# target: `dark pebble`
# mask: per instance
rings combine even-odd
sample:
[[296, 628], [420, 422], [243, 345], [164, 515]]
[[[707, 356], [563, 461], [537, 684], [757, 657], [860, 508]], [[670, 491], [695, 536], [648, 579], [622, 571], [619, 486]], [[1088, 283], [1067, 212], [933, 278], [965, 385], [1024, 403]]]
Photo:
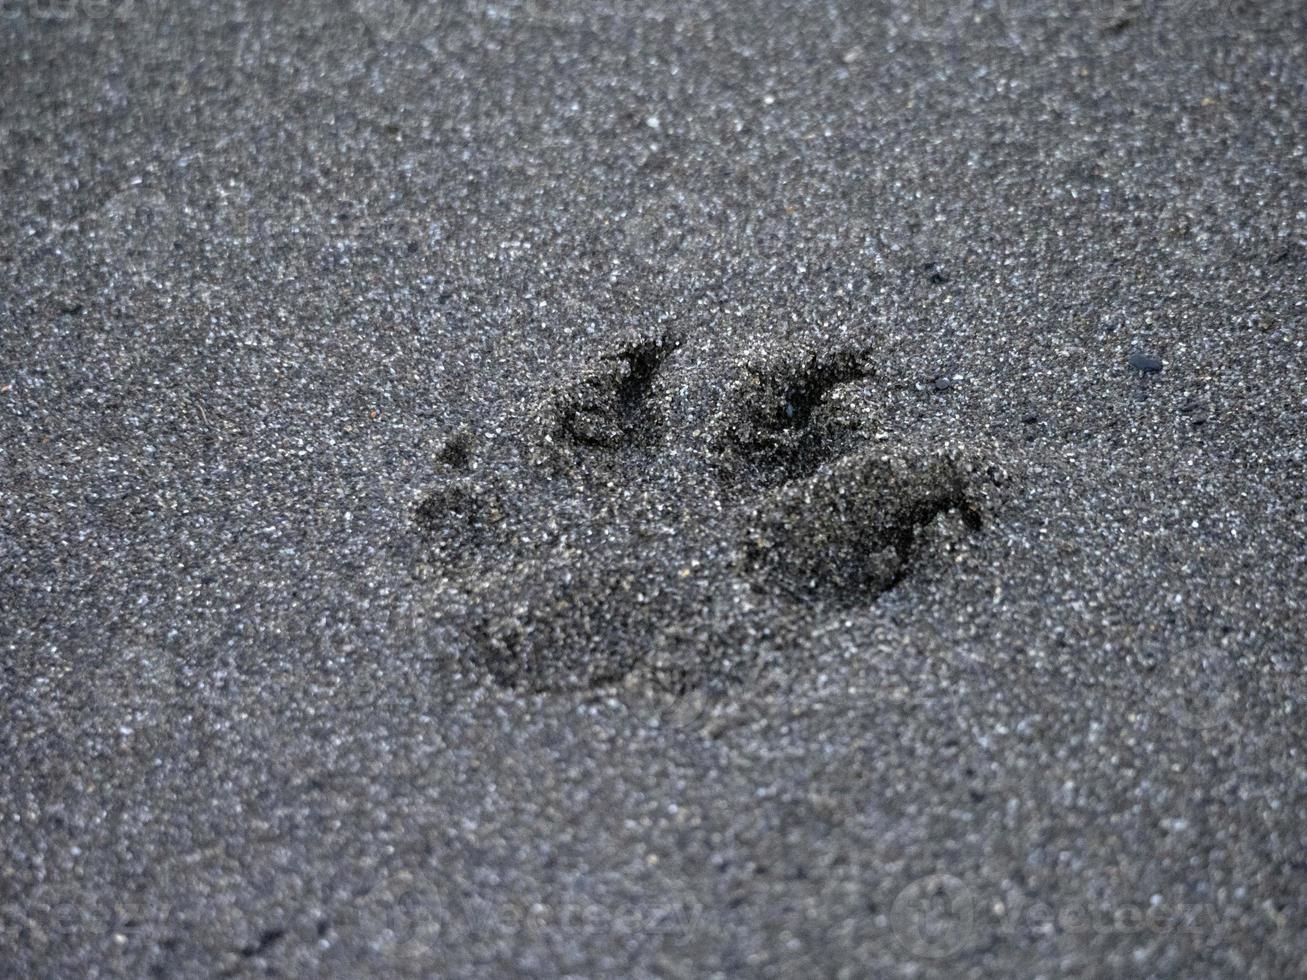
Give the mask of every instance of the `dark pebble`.
[[1144, 354], [1136, 353], [1129, 356], [1128, 361], [1130, 366], [1144, 374], [1159, 373], [1163, 368], [1163, 362], [1158, 358]]
[[934, 380], [934, 387], [939, 391], [946, 391], [953, 387], [955, 383], [952, 378], [945, 376], [940, 376]]
[[934, 262], [926, 262], [921, 267], [922, 271], [927, 274], [927, 278], [930, 283], [936, 285], [942, 285], [948, 283], [950, 280], [949, 276]]
[[1033, 424], [1040, 420], [1037, 412], [1029, 411], [1022, 415], [1021, 420], [1022, 424]]

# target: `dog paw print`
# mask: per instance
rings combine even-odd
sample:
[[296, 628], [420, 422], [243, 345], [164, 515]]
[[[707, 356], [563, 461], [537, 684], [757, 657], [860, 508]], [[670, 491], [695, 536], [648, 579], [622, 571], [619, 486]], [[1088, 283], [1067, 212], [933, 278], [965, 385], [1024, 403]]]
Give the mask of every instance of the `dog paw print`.
[[661, 419], [654, 388], [662, 367], [680, 342], [674, 336], [659, 337], [639, 340], [599, 357], [594, 364], [573, 383], [556, 390], [543, 406], [540, 422], [548, 439], [559, 443], [614, 451], [651, 442], [660, 429]]
[[[763, 646], [825, 611], [870, 602], [905, 578], [923, 551], [980, 529], [986, 461], [902, 434], [889, 443], [891, 426], [871, 350], [793, 350], [704, 373], [704, 348], [676, 335], [637, 336], [594, 357], [578, 374], [544, 393], [525, 423], [486, 443], [467, 433], [455, 434], [438, 453], [439, 478], [420, 498], [413, 517], [444, 609], [458, 610], [475, 665], [506, 687], [535, 691], [582, 690], [642, 680], [677, 694], [746, 677]], [[951, 515], [947, 532], [938, 532], [942, 515]]]
[[718, 416], [714, 441], [719, 471], [728, 482], [773, 486], [813, 475], [824, 463], [841, 456], [851, 447], [864, 420], [858, 400], [849, 397], [855, 385], [873, 379], [866, 353], [846, 350], [820, 356], [811, 354], [795, 363], [780, 358], [745, 366], [742, 378], [731, 387], [730, 405]]

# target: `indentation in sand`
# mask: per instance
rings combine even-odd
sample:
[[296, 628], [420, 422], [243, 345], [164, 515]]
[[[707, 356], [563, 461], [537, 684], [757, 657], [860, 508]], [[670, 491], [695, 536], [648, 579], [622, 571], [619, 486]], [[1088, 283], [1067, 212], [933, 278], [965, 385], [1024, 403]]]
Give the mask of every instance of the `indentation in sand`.
[[[414, 515], [440, 586], [458, 597], [475, 663], [503, 686], [533, 691], [593, 689], [639, 678], [678, 694], [737, 676], [775, 623], [797, 623], [826, 609], [869, 603], [906, 577], [918, 556], [954, 536], [975, 532], [983, 522], [971, 489], [985, 465], [904, 435], [886, 442], [870, 350], [788, 351], [737, 367], [706, 383], [677, 361], [686, 356], [678, 339], [662, 335], [636, 338], [596, 357], [576, 378], [548, 389], [528, 423], [499, 438], [495, 465], [482, 465], [471, 435], [455, 436], [437, 454], [446, 476], [420, 500]], [[716, 406], [691, 424], [669, 416], [670, 392]]]

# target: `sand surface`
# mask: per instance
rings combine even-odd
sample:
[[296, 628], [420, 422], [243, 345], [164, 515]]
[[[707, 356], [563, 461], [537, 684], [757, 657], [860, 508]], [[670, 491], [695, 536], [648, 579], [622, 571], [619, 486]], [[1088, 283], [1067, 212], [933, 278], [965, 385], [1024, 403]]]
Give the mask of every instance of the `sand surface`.
[[0, 11], [0, 974], [19, 976], [1303, 976], [1307, 952], [1307, 8], [1296, 2], [821, 2], [454, 0], [433, 5], [24, 0]]

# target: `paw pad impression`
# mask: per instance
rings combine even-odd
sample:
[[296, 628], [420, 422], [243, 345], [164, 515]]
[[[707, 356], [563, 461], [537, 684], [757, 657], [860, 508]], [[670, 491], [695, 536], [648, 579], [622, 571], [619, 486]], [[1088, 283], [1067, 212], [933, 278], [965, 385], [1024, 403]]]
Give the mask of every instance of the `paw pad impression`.
[[[547, 392], [528, 425], [515, 430], [513, 458], [479, 467], [470, 438], [452, 439], [439, 456], [450, 475], [420, 501], [414, 517], [445, 586], [462, 595], [474, 660], [503, 686], [533, 691], [583, 690], [618, 683], [637, 672], [664, 689], [680, 692], [732, 676], [774, 624], [799, 623], [829, 604], [868, 603], [903, 579], [928, 543], [938, 544], [941, 533], [971, 533], [982, 525], [976, 487], [984, 462], [926, 445], [910, 435], [885, 443], [876, 367], [866, 349], [792, 350], [729, 370], [719, 383], [686, 384], [676, 362], [686, 354], [678, 337], [637, 337], [595, 358], [576, 378]], [[698, 399], [687, 423], [667, 412], [674, 381], [684, 397]], [[940, 525], [944, 513], [961, 518]], [[618, 458], [635, 464], [613, 469]], [[589, 471], [601, 480], [576, 479]]]

